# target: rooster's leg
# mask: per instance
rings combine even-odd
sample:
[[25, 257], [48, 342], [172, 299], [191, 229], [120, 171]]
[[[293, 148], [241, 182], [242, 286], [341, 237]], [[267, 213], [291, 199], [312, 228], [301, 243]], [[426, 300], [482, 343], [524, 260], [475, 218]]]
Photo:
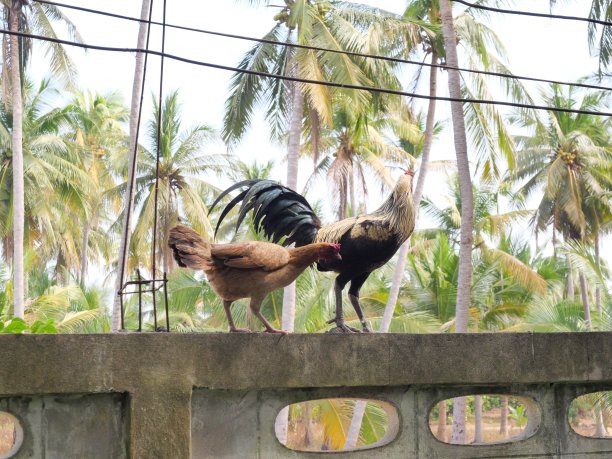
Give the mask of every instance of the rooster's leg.
[[348, 295], [351, 302], [363, 327], [363, 332], [373, 332], [364, 318], [364, 316], [359, 300], [359, 293], [360, 289], [368, 277], [370, 273], [369, 272], [361, 275], [351, 280], [351, 283]]
[[345, 279], [341, 273], [336, 279], [334, 288], [335, 292], [336, 306], [336, 314], [334, 318], [326, 322], [329, 323], [336, 323], [336, 327], [328, 331], [331, 333], [352, 333], [360, 331], [345, 324], [343, 315], [342, 300], [342, 292], [344, 287], [348, 281], [348, 279]]
[[232, 303], [232, 301], [228, 301], [224, 300], [223, 303], [225, 311], [228, 321], [230, 329], [230, 332], [238, 332], [247, 333], [251, 331], [248, 329], [236, 328], [233, 319], [230, 309], [230, 307]]
[[266, 332], [280, 334], [284, 335], [288, 333], [288, 332], [284, 330], [280, 330], [276, 329], [268, 322], [260, 311], [261, 303], [263, 299], [258, 299], [252, 298], [251, 300], [250, 307], [253, 313], [256, 315], [266, 328]]

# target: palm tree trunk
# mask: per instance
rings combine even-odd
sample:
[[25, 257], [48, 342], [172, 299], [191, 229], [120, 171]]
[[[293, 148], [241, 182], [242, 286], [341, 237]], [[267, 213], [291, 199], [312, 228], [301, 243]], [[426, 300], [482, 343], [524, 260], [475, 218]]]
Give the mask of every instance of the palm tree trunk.
[[[301, 89], [301, 85], [294, 82], [291, 118], [290, 123], [287, 160], [287, 187], [297, 191], [299, 149], [301, 138], [302, 117], [304, 104], [304, 98]], [[283, 296], [282, 319], [282, 329], [293, 333], [294, 328], [296, 299], [296, 290], [295, 281], [283, 289]], [[297, 68], [294, 70], [297, 75]]]
[[601, 407], [598, 403], [594, 408], [595, 414], [595, 426], [596, 428], [595, 433], [595, 437], [603, 438], [607, 436], [606, 428], [603, 417], [603, 412]]
[[595, 291], [595, 299], [596, 309], [599, 316], [601, 317], [602, 313], [603, 313], [601, 295], [601, 285], [597, 284]]
[[[13, 121], [12, 132], [13, 203], [13, 279], [14, 317], [24, 318], [25, 277], [24, 268], [24, 233], [25, 217], [24, 184], [23, 141], [22, 125], [23, 121], [23, 113], [20, 70], [19, 39], [15, 34], [10, 36], [10, 71], [12, 90], [12, 117]], [[18, 32], [22, 9], [21, 2], [19, 0], [11, 2], [10, 12], [9, 27], [12, 32]]]
[[[287, 160], [287, 186], [292, 189], [297, 190], [299, 152], [299, 148], [301, 140], [301, 126], [303, 107], [304, 101], [300, 86], [295, 82], [294, 87], [292, 116], [290, 121], [290, 125]], [[295, 281], [283, 289], [283, 301], [281, 321], [281, 328], [286, 331], [290, 332], [294, 331], [296, 297], [296, 285]], [[278, 433], [278, 439], [282, 444], [287, 445], [289, 407], [284, 407], [277, 417], [275, 423], [275, 428]]]
[[357, 206], [356, 197], [355, 186], [354, 173], [349, 176], [349, 178], [350, 198], [351, 204], [351, 216], [356, 216], [357, 214]]
[[581, 296], [582, 301], [584, 310], [584, 317], [588, 332], [592, 330], [592, 325], [590, 311], [590, 306], [588, 294], [588, 289], [584, 273], [581, 269], [579, 272], [579, 280], [580, 284]]
[[[413, 197], [416, 215], [414, 220], [417, 221], [420, 208], [420, 201], [422, 197], [426, 175], [428, 171], [430, 154], [433, 138], [435, 119], [436, 100], [432, 98], [429, 102], [420, 167], [418, 178]], [[400, 249], [392, 280], [380, 330], [382, 332], [388, 332], [399, 294], [399, 290], [402, 282], [410, 244], [409, 239], [402, 244]], [[430, 74], [430, 88], [429, 92], [430, 96], [435, 97], [437, 90], [437, 70], [432, 66]], [[432, 55], [431, 63], [436, 65], [438, 58], [437, 53], [433, 50]]]
[[[424, 137], [424, 141], [418, 178], [413, 197], [416, 212], [415, 221], [418, 219], [419, 210], [426, 176], [428, 171], [429, 161], [434, 129], [436, 101], [430, 98], [428, 109]], [[410, 248], [410, 240], [406, 240], [402, 245], [399, 251], [397, 260], [380, 328], [380, 332], [384, 333], [388, 332], [397, 302], [407, 260], [408, 252]], [[358, 401], [356, 405], [351, 423], [350, 428], [356, 429], [358, 434], [361, 427], [363, 414], [365, 411], [365, 402]], [[430, 95], [435, 97], [437, 90], [437, 72], [433, 66], [430, 73]], [[432, 53], [432, 63], [435, 64], [438, 58], [437, 54], [434, 50]], [[356, 435], [349, 428], [349, 435]]]
[[[423, 193], [424, 185], [428, 170], [430, 154], [433, 138], [436, 102], [434, 99], [430, 99], [428, 109], [424, 137], [424, 141], [418, 178], [413, 197], [415, 209], [415, 222], [418, 218], [421, 198]], [[407, 260], [408, 252], [410, 248], [410, 240], [408, 239], [402, 245], [399, 251], [397, 260], [380, 328], [380, 332], [384, 333], [388, 332], [397, 302]], [[365, 402], [358, 401], [356, 405], [350, 427], [356, 429], [358, 434], [361, 427], [363, 414], [365, 411]], [[432, 66], [430, 76], [430, 95], [435, 97], [437, 90], [437, 70]], [[434, 50], [432, 53], [432, 63], [435, 64], [438, 58], [437, 54]], [[356, 435], [349, 428], [349, 435]]]
[[466, 444], [466, 397], [458, 397], [453, 400], [453, 418], [451, 438], [450, 444]]
[[[292, 102], [292, 109], [289, 130], [289, 134], [287, 160], [287, 187], [297, 191], [298, 173], [299, 149], [301, 141], [302, 117], [304, 105], [304, 98], [300, 83], [294, 83]], [[298, 74], [297, 67], [294, 73]]]
[[446, 400], [441, 400], [438, 405], [439, 413], [439, 417], [437, 426], [436, 437], [441, 441], [446, 442], [446, 425], [447, 419]]
[[[601, 292], [601, 283], [597, 283], [595, 291], [595, 297], [596, 309], [600, 319], [603, 311], [602, 307]], [[599, 244], [599, 232], [596, 232], [595, 237], [594, 243], [595, 259], [598, 271], [601, 271], [600, 257]]]
[[475, 413], [475, 428], [474, 443], [483, 443], [482, 416], [482, 395], [474, 395]]
[[573, 268], [568, 258], [568, 264], [567, 285], [567, 292], [568, 298], [571, 302], [575, 299], [575, 295], [573, 273]]
[[309, 449], [312, 443], [313, 437], [314, 435], [312, 431], [311, 414], [311, 406], [310, 402], [306, 402], [302, 404], [303, 408], [303, 413], [302, 417], [304, 424], [304, 438], [303, 445], [305, 449]]
[[[468, 332], [468, 324], [470, 301], [472, 269], [473, 221], [473, 195], [467, 148], [467, 142], [463, 109], [461, 102], [451, 102], [451, 111], [461, 199], [461, 218], [458, 277], [455, 324], [455, 331], [459, 333]], [[451, 68], [458, 68], [458, 62], [456, 46], [457, 41], [454, 29], [451, 4], [449, 0], [440, 0], [440, 11], [443, 29], [444, 41], [449, 69], [448, 74], [448, 82], [450, 98], [461, 99], [459, 72]], [[459, 397], [454, 401], [452, 441], [459, 443], [465, 443], [465, 397]]]
[[83, 286], [85, 278], [87, 269], [87, 252], [89, 237], [90, 230], [90, 226], [88, 222], [86, 222], [83, 231], [83, 235], [81, 255], [81, 266], [80, 270], [79, 283]]
[[[119, 293], [123, 285], [124, 276], [127, 265], [131, 235], [131, 217], [133, 212], [134, 202], [133, 186], [135, 181], [135, 170], [137, 151], [137, 136], [140, 106], [140, 97], [144, 81], [144, 61], [145, 55], [137, 52], [136, 56], [131, 105], [130, 122], [129, 128], [130, 132], [127, 187], [127, 191], [125, 199], [125, 207], [122, 225], [122, 237], [120, 246], [115, 289], [116, 294], [114, 300], [111, 327], [112, 331], [118, 331], [121, 326], [121, 299]], [[147, 24], [151, 5], [151, 0], [142, 0], [141, 19], [136, 47], [143, 50], [146, 44]]]
[[367, 402], [363, 400], [357, 400], [354, 407], [353, 411], [353, 415], [351, 421], [347, 434], [343, 448], [343, 450], [351, 450], [356, 448], [359, 437], [359, 434], [361, 430], [362, 421], [364, 416]]
[[282, 445], [286, 445], [288, 436], [288, 428], [289, 406], [285, 406], [279, 413], [275, 421], [275, 431], [277, 438]]
[[509, 414], [508, 403], [509, 401], [508, 396], [501, 396], [500, 420], [500, 429], [499, 431], [502, 436], [502, 438], [506, 438], [508, 435], [508, 412]]
[[[468, 332], [468, 315], [470, 303], [470, 292], [472, 269], [473, 217], [473, 195], [467, 148], [467, 142], [463, 109], [461, 102], [451, 102], [451, 112], [453, 123], [453, 128], [461, 197], [461, 217], [458, 284], [456, 314], [456, 331], [461, 333]], [[456, 36], [454, 30], [451, 6], [449, 0], [440, 0], [440, 7], [443, 26], [444, 40], [447, 56], [447, 63], [449, 67], [458, 67], [458, 62], [456, 50]], [[457, 70], [449, 69], [449, 88], [450, 98], [461, 99], [459, 74]]]

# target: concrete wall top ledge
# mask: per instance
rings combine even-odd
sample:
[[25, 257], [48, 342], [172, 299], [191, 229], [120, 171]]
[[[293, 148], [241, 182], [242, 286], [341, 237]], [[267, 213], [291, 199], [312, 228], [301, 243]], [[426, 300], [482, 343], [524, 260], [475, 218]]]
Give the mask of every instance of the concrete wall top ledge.
[[353, 335], [299, 334], [279, 336], [265, 334], [191, 333], [129, 333], [74, 335], [0, 335], [0, 347], [3, 357], [0, 367], [0, 395], [54, 393], [128, 392], [164, 389], [183, 393], [194, 387], [222, 389], [253, 389], [348, 386], [389, 386], [432, 384], [522, 384], [568, 382], [612, 383], [612, 332], [534, 334], [530, 333], [462, 334], [357, 334]]

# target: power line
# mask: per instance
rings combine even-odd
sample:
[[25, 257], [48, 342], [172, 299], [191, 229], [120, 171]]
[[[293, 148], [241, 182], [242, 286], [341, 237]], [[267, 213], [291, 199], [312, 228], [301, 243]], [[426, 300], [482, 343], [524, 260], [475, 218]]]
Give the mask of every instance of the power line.
[[[578, 82], [570, 82], [554, 80], [496, 72], [447, 66], [442, 64], [435, 64], [411, 60], [378, 55], [341, 50], [336, 50], [332, 49], [292, 43], [279, 42], [274, 40], [263, 39], [196, 28], [171, 24], [167, 23], [165, 27], [181, 30], [228, 38], [309, 50], [342, 54], [350, 56], [375, 59], [396, 63], [423, 66], [433, 68], [438, 68], [444, 70], [457, 70], [462, 72], [528, 81], [578, 87], [589, 89], [612, 91], [612, 87], [591, 84]], [[34, 0], [39, 3], [52, 5], [105, 16], [137, 22], [148, 22], [151, 24], [161, 26], [162, 23], [154, 21], [144, 21], [139, 18], [61, 3], [45, 0]]]
[[587, 22], [605, 26], [612, 26], [612, 22], [577, 16], [571, 16], [550, 14], [506, 9], [491, 7], [483, 5], [471, 3], [465, 0], [451, 0], [451, 1], [465, 5], [472, 8], [501, 13], [518, 15], [538, 17], [553, 19], [571, 20]]
[[556, 107], [481, 99], [466, 99], [438, 96], [432, 96], [389, 89], [331, 82], [327, 81], [307, 79], [256, 71], [195, 60], [157, 51], [135, 48], [121, 48], [105, 46], [93, 45], [55, 38], [19, 32], [15, 32], [0, 28], [0, 33], [36, 39], [88, 49], [117, 52], [134, 53], [146, 53], [194, 65], [263, 77], [295, 82], [347, 89], [361, 90], [428, 100], [438, 100], [442, 101], [505, 106], [519, 108], [601, 116], [612, 116], [612, 112], [603, 112]]

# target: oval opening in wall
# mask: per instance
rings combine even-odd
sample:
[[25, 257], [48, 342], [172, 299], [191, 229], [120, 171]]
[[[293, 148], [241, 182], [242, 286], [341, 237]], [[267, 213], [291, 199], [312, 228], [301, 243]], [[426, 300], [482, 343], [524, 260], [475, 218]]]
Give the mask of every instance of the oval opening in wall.
[[7, 459], [13, 457], [18, 451], [21, 446], [23, 439], [23, 430], [21, 425], [17, 418], [8, 412], [0, 411], [0, 459]]
[[568, 418], [571, 428], [578, 434], [585, 437], [596, 438], [612, 438], [612, 391], [601, 391], [585, 394], [574, 399], [570, 404], [568, 411]]
[[[444, 400], [437, 403], [429, 413], [429, 427], [435, 438], [444, 443], [481, 445], [514, 442], [526, 439], [535, 434], [540, 424], [541, 414], [537, 403], [532, 398], [500, 394], [486, 394], [482, 395], [472, 395]], [[454, 411], [461, 408], [461, 403], [465, 403], [465, 421], [463, 435], [460, 423], [455, 426], [457, 420], [454, 416]]]
[[399, 425], [399, 416], [396, 408], [390, 403], [378, 400], [346, 398], [333, 398], [306, 401], [292, 404], [282, 409], [277, 416], [275, 424], [276, 438], [287, 448], [298, 451], [321, 452], [353, 451], [378, 447], [389, 443], [397, 436]]

